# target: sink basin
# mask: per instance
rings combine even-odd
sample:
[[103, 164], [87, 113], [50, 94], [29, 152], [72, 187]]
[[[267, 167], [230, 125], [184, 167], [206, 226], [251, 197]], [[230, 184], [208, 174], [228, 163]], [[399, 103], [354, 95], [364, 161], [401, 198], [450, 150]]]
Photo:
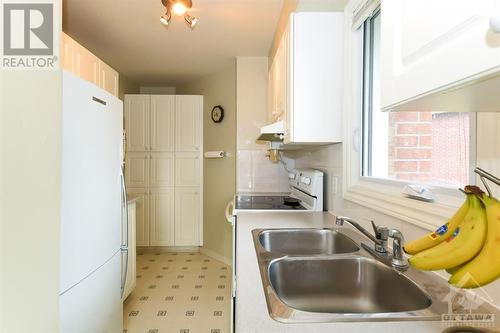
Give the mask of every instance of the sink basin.
[[363, 257], [311, 258], [303, 258], [293, 257], [278, 259], [272, 262], [268, 269], [270, 283], [280, 300], [290, 307], [301, 311], [325, 313], [386, 313], [415, 311], [427, 308], [432, 305], [431, 298], [405, 276], [375, 260]]
[[260, 243], [265, 250], [269, 252], [273, 252], [288, 255], [322, 255], [349, 253], [356, 252], [360, 249], [356, 243], [346, 236], [333, 230], [325, 229], [281, 229], [279, 230], [267, 230], [260, 233], [259, 238]]

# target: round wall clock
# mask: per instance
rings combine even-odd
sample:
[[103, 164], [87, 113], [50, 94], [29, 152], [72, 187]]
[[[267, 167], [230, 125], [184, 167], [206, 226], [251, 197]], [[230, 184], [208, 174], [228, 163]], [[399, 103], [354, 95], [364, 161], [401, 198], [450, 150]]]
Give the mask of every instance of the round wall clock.
[[215, 106], [214, 106], [211, 112], [211, 119], [216, 123], [221, 123], [224, 117], [224, 109], [219, 105]]

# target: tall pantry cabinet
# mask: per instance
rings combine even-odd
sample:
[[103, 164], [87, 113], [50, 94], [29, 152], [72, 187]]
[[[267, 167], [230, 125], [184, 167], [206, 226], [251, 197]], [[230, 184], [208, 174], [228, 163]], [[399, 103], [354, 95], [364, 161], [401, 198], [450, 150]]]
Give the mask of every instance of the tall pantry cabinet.
[[125, 176], [129, 195], [137, 196], [137, 246], [201, 246], [203, 241], [202, 236], [202, 185], [203, 161], [201, 156], [202, 144], [202, 121], [203, 97], [190, 95], [125, 95], [126, 158]]

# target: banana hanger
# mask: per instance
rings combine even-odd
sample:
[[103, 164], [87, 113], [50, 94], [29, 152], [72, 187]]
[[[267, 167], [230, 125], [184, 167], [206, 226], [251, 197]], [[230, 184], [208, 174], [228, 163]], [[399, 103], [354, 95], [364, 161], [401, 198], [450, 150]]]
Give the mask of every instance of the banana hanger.
[[474, 171], [477, 175], [478, 174], [487, 192], [489, 197], [492, 197], [492, 193], [490, 188], [486, 181], [486, 179], [490, 181], [499, 186], [500, 186], [500, 179], [496, 177], [482, 169], [477, 167]]

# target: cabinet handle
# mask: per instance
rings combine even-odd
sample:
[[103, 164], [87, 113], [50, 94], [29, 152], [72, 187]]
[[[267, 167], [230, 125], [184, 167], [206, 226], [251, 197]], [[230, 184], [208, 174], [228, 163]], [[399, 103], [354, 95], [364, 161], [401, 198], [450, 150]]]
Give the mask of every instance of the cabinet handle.
[[103, 100], [94, 96], [92, 98], [93, 101], [103, 105], [105, 106], [107, 105], [106, 101]]

